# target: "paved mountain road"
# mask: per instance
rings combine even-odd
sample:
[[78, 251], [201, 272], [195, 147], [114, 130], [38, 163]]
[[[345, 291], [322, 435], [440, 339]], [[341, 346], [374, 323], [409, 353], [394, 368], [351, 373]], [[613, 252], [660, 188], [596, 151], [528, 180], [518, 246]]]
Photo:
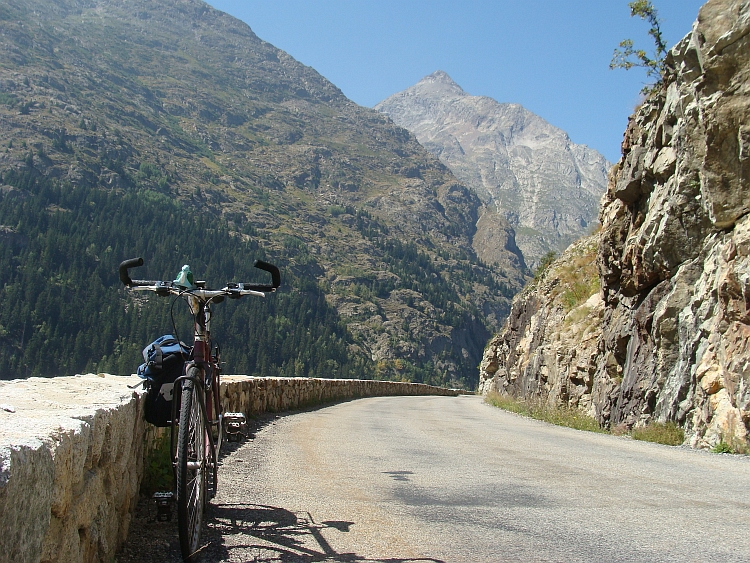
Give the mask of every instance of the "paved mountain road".
[[[529, 561], [750, 562], [750, 459], [662, 446], [557, 427], [513, 415], [483, 404], [479, 397], [407, 397], [363, 399], [275, 419], [224, 459], [219, 494], [210, 507], [202, 560], [244, 562], [378, 561], [391, 563], [417, 561], [472, 562]], [[169, 559], [179, 552], [173, 536], [168, 542]], [[175, 526], [162, 524], [169, 533], [176, 534]], [[135, 561], [129, 548], [123, 561]]]

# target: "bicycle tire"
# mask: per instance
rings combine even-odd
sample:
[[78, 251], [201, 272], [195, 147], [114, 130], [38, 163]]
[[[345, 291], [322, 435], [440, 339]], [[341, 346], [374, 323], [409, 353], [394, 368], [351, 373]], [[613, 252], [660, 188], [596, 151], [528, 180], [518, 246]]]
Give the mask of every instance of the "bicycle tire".
[[176, 484], [179, 538], [183, 559], [188, 562], [199, 547], [203, 521], [203, 515], [206, 499], [206, 474], [207, 470], [206, 449], [206, 426], [201, 407], [200, 394], [193, 381], [187, 379], [183, 381], [181, 396], [177, 451]]

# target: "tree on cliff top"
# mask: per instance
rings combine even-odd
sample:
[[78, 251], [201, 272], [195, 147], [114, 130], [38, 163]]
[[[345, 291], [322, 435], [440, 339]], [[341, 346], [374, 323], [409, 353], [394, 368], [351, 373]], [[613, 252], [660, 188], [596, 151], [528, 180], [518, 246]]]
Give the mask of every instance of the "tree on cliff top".
[[610, 69], [621, 68], [628, 70], [634, 67], [640, 67], [645, 68], [648, 77], [655, 80], [654, 85], [645, 85], [641, 92], [646, 95], [652, 92], [661, 85], [664, 73], [664, 63], [667, 52], [667, 48], [660, 29], [660, 22], [658, 18], [657, 11], [650, 0], [636, 0], [629, 2], [631, 17], [637, 16], [651, 24], [648, 34], [652, 37], [655, 47], [653, 57], [649, 56], [644, 49], [635, 49], [631, 39], [626, 39], [620, 42], [619, 46], [614, 52], [609, 67]]

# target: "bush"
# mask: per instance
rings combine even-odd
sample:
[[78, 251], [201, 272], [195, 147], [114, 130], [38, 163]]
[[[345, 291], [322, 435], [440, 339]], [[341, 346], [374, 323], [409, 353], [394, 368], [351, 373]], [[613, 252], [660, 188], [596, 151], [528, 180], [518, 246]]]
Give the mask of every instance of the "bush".
[[534, 273], [534, 280], [537, 280], [541, 278], [543, 274], [549, 267], [558, 257], [557, 253], [551, 250], [542, 257], [539, 264], [536, 269]]
[[728, 442], [724, 437], [711, 450], [712, 453], [720, 453], [739, 454], [746, 455], [750, 453], [750, 449], [746, 443], [742, 441], [733, 439], [730, 438]]
[[331, 216], [336, 217], [337, 217], [342, 214], [346, 213], [346, 209], [342, 206], [338, 205], [333, 205], [328, 207], [328, 210]]
[[17, 101], [14, 95], [3, 92], [0, 92], [0, 103], [5, 105], [12, 109], [17, 105]]
[[722, 440], [711, 449], [711, 453], [735, 453], [734, 449], [731, 445], [727, 443]]

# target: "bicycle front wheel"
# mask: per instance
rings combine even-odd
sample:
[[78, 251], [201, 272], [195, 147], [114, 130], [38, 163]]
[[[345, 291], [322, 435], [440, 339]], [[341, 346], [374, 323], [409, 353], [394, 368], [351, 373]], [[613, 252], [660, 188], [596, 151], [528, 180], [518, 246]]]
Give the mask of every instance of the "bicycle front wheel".
[[206, 474], [207, 470], [206, 449], [207, 431], [201, 407], [200, 392], [193, 381], [186, 379], [183, 383], [181, 396], [177, 450], [176, 485], [179, 536], [183, 559], [188, 562], [199, 547], [206, 491]]

